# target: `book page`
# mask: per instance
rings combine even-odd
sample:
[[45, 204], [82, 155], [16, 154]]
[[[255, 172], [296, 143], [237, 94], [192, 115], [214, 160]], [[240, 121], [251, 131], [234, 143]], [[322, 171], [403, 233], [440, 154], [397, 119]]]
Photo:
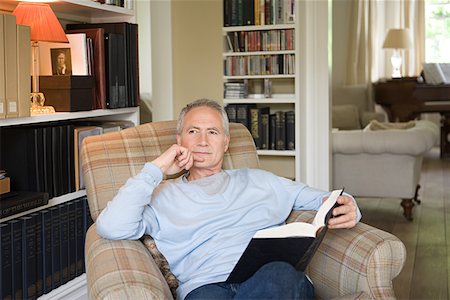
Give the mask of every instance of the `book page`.
[[340, 190], [336, 190], [332, 191], [332, 192], [328, 198], [322, 205], [319, 209], [312, 223], [317, 229], [323, 226], [325, 226], [325, 218], [327, 214], [334, 205], [336, 203], [337, 199], [340, 195], [342, 195], [343, 190], [341, 188]]
[[301, 236], [310, 237], [316, 237], [316, 227], [309, 223], [299, 222], [293, 222], [288, 224], [270, 228], [265, 229], [257, 231], [253, 238], [276, 238], [297, 237]]

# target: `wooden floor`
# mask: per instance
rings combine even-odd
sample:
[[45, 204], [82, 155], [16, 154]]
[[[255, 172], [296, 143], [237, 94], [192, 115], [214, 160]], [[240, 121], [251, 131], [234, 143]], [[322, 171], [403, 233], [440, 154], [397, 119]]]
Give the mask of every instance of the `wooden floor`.
[[420, 183], [419, 197], [422, 201], [421, 205], [416, 205], [413, 210], [414, 221], [408, 222], [402, 215], [403, 211], [400, 205], [400, 199], [358, 198], [358, 203], [363, 215], [363, 222], [392, 233], [402, 240], [407, 250], [407, 260], [401, 273], [394, 279], [394, 289], [398, 299], [450, 299], [449, 287], [450, 283], [450, 160], [439, 160], [439, 148], [431, 150], [424, 159]]

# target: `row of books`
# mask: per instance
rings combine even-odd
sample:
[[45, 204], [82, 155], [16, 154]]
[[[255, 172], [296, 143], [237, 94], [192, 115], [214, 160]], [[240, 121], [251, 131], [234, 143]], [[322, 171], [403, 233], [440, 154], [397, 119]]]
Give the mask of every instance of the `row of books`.
[[82, 142], [85, 137], [134, 126], [131, 122], [124, 121], [96, 122], [85, 122], [59, 123], [52, 125], [9, 127], [0, 128], [1, 145], [0, 150], [0, 169], [5, 170], [11, 181], [11, 191], [28, 191], [48, 193], [51, 198], [79, 190], [84, 188], [84, 184], [81, 169], [81, 161], [79, 157], [79, 151]]
[[295, 150], [295, 111], [278, 111], [272, 112], [270, 107], [258, 107], [254, 104], [230, 104], [225, 107], [230, 122], [241, 123], [247, 127], [252, 135], [257, 149], [266, 150]]
[[31, 61], [30, 27], [16, 24], [16, 19], [14, 15], [0, 13], [0, 118], [13, 118], [30, 116], [30, 93], [31, 79], [30, 75]]
[[[262, 81], [262, 86], [260, 90], [263, 93], [259, 94], [249, 94], [249, 81], [248, 79], [228, 81], [224, 83], [224, 99], [240, 99], [252, 97], [255, 98], [272, 98], [272, 81], [268, 78], [264, 78]], [[255, 87], [253, 82], [252, 82], [254, 89]]]
[[224, 10], [224, 26], [262, 25], [281, 24], [294, 23], [295, 19], [295, 0], [224, 0], [223, 4]]
[[40, 296], [79, 276], [85, 272], [84, 255], [84, 248], [86, 231], [93, 222], [90, 216], [86, 198], [84, 197], [67, 202], [0, 224], [0, 237], [1, 241], [0, 256], [1, 263], [0, 272], [0, 299], [35, 299]]
[[295, 55], [291, 54], [280, 54], [278, 55], [266, 55], [244, 56], [229, 56], [224, 59], [224, 71], [226, 76], [262, 75], [295, 74]]
[[261, 51], [271, 51], [290, 50], [294, 50], [295, 46], [295, 38], [294, 29], [284, 29], [280, 30], [270, 30], [248, 31], [240, 31], [228, 32], [226, 35], [226, 44], [228, 47], [227, 52], [238, 52]]

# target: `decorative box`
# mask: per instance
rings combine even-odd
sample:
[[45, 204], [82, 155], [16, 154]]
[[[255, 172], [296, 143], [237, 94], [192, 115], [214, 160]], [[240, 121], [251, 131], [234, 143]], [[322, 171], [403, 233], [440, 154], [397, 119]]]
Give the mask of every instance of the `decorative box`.
[[95, 80], [93, 76], [76, 76], [72, 75], [68, 76], [63, 75], [59, 76], [39, 76], [39, 88], [40, 92], [44, 93], [45, 99], [45, 105], [49, 106], [53, 106], [56, 112], [65, 112], [86, 111], [93, 110], [95, 86]]

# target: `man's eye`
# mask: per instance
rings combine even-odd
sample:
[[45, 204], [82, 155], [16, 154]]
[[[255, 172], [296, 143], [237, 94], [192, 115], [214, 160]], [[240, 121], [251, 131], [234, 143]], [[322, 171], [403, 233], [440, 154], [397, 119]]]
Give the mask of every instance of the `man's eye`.
[[189, 134], [193, 134], [197, 132], [196, 131], [195, 129], [192, 129], [188, 131]]
[[219, 133], [216, 131], [209, 131], [209, 134], [213, 135], [217, 135]]

